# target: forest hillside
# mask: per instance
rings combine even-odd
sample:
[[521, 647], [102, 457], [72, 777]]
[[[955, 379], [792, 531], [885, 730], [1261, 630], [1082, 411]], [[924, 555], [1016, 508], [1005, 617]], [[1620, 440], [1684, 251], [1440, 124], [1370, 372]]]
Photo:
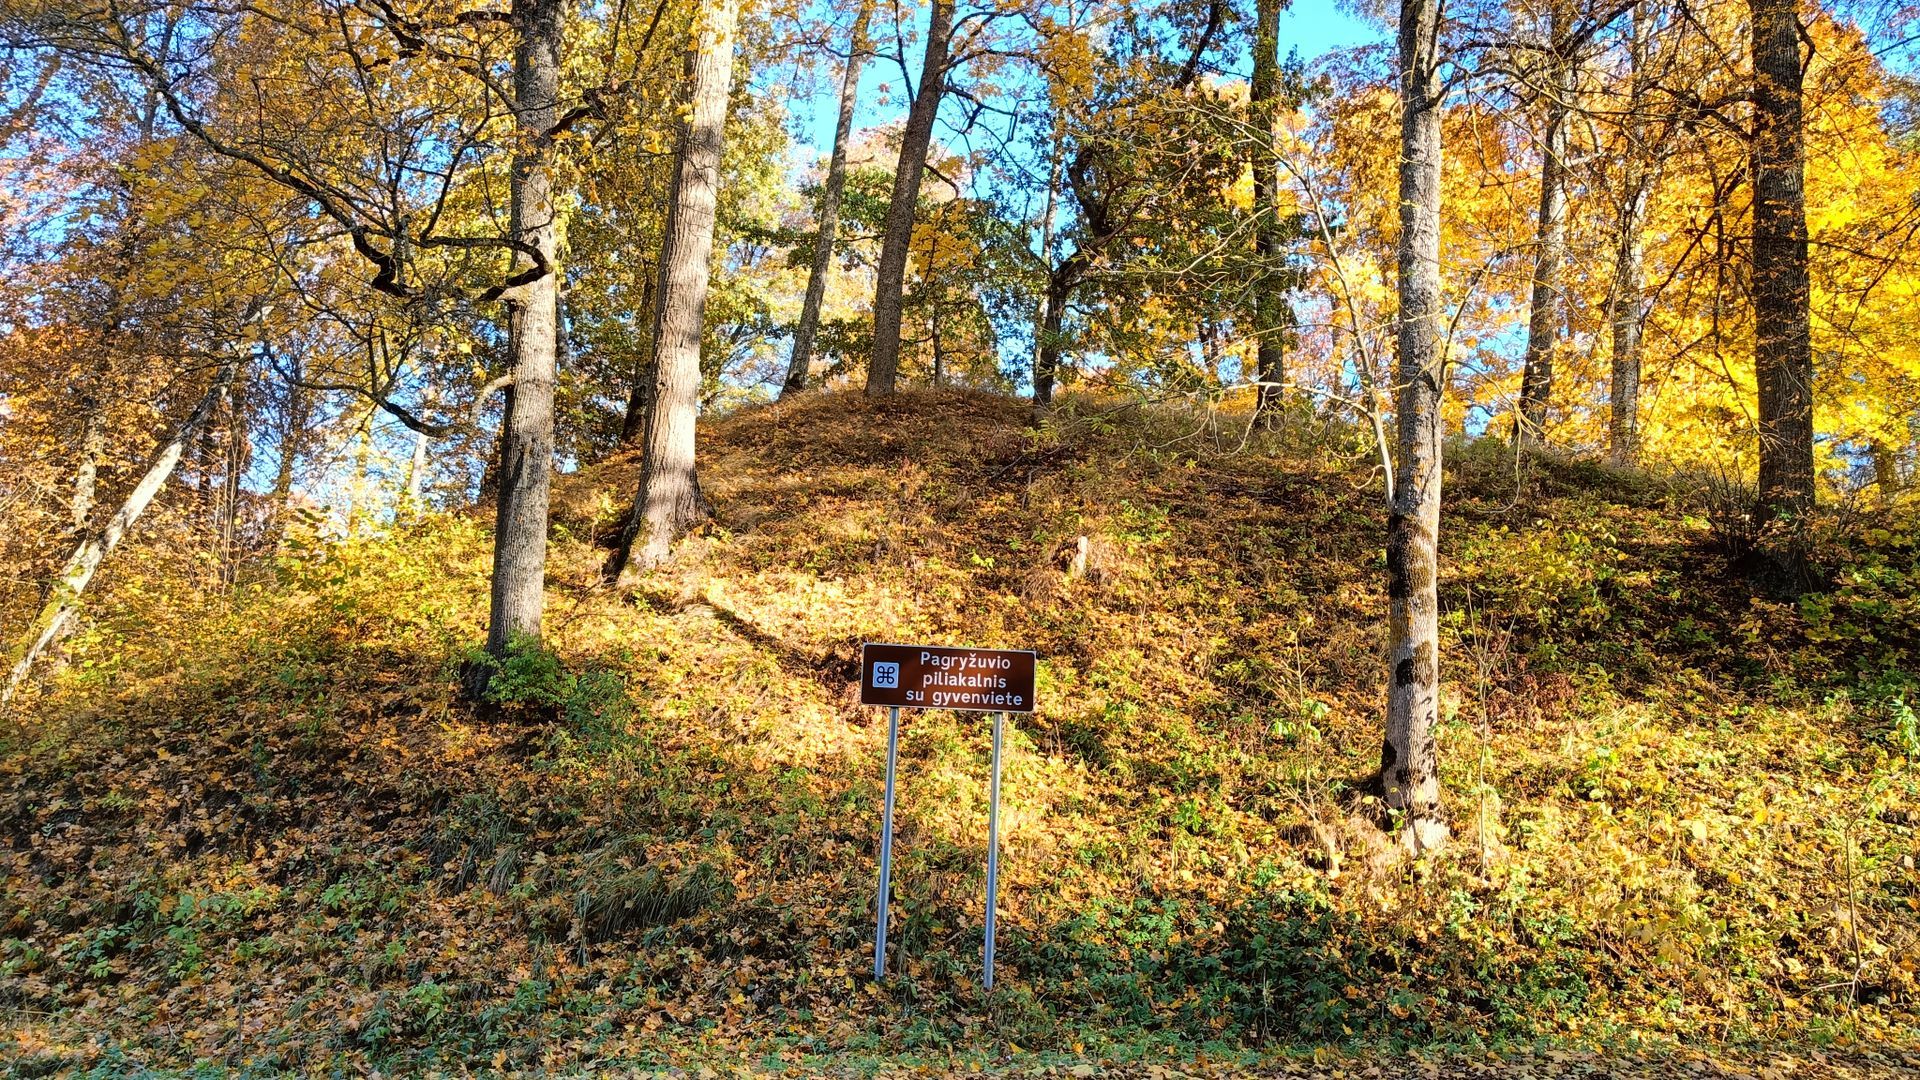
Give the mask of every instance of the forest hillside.
[[[1702, 1045], [1893, 1061], [1920, 1022], [1920, 527], [1889, 510], [1830, 509], [1808, 533], [1804, 580], [1784, 589], [1745, 549], [1745, 514], [1716, 486], [1477, 441], [1450, 444], [1441, 550], [1442, 770], [1453, 843], [1410, 862], [1366, 783], [1380, 761], [1384, 508], [1369, 435], [1299, 409], [1268, 431], [1242, 413], [1072, 397], [1037, 428], [1025, 401], [983, 393], [913, 390], [879, 400], [823, 391], [733, 413], [701, 431], [701, 484], [713, 518], [663, 566], [614, 589], [598, 573], [637, 477], [632, 452], [557, 479], [544, 643], [484, 659], [491, 515], [427, 512], [344, 540], [293, 529], [280, 555], [223, 589], [134, 544], [102, 583], [89, 621], [15, 703], [0, 751], [0, 978], [13, 1068], [27, 1073], [605, 1067], [670, 1061], [771, 1069], [893, 1060], [1140, 1061], [1291, 1049], [1597, 1047], [1659, 1055]], [[902, 738], [890, 981], [869, 977], [886, 722], [855, 699], [859, 644], [872, 639], [1037, 649], [1040, 708], [1010, 724], [1003, 808], [998, 987], [979, 990], [988, 726], [979, 714], [909, 713]], [[460, 697], [462, 665], [492, 662], [486, 703]]]

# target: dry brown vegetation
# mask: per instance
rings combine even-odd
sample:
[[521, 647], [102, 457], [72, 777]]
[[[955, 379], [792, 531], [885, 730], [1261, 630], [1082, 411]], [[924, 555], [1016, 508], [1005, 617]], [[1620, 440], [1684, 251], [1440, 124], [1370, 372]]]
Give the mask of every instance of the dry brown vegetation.
[[[1168, 1050], [1219, 1056], [1300, 1046], [1592, 1044], [1614, 1047], [1833, 1045], [1849, 1058], [1913, 1047], [1920, 911], [1914, 527], [1886, 518], [1833, 523], [1816, 555], [1824, 587], [1796, 603], [1776, 602], [1731, 570], [1686, 485], [1544, 458], [1516, 473], [1508, 450], [1463, 445], [1454, 456], [1442, 586], [1449, 650], [1443, 758], [1456, 843], [1409, 865], [1372, 825], [1378, 810], [1350, 782], [1378, 762], [1381, 512], [1365, 448], [1341, 425], [1304, 417], [1244, 439], [1245, 416], [1077, 401], [1036, 431], [1021, 401], [971, 393], [908, 393], [881, 403], [817, 393], [715, 423], [701, 450], [713, 524], [631, 594], [594, 585], [601, 549], [635, 469], [622, 458], [561, 480], [547, 644], [508, 663], [498, 706], [478, 713], [458, 700], [452, 667], [483, 631], [487, 522], [437, 516], [377, 539], [307, 544], [265, 577], [219, 593], [122, 572], [56, 675], [16, 715], [3, 756], [4, 992], [14, 1060], [53, 1070], [428, 1068], [460, 1061], [528, 1068], [673, 1060], [792, 1067], [968, 1053], [1006, 1061], [1032, 1051], [1142, 1061]], [[1013, 725], [1004, 825], [1002, 989], [977, 990], [987, 727], [978, 716], [922, 712], [906, 722], [896, 874], [896, 979], [879, 987], [866, 977], [884, 724], [854, 702], [857, 648], [863, 640], [936, 641], [1040, 650], [1041, 711]]]

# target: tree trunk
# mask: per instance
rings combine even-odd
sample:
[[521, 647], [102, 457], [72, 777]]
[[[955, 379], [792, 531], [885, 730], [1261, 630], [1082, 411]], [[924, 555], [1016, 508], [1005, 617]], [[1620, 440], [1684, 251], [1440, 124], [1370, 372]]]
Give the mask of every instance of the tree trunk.
[[1643, 185], [1623, 210], [1615, 271], [1614, 295], [1610, 317], [1611, 359], [1610, 383], [1609, 456], [1613, 465], [1630, 466], [1637, 461], [1639, 444], [1638, 412], [1641, 381], [1641, 343], [1647, 312], [1643, 279], [1644, 255], [1644, 215], [1650, 185]]
[[658, 268], [649, 264], [646, 278], [642, 283], [638, 307], [651, 312], [647, 345], [648, 352], [637, 358], [630, 379], [630, 390], [619, 441], [622, 447], [636, 445], [644, 434], [647, 414], [650, 408], [655, 371], [652, 365], [652, 342], [658, 339], [659, 321], [657, 277]]
[[[564, 0], [515, 0], [511, 18], [519, 34], [514, 70], [516, 149], [510, 173], [511, 231], [519, 242], [536, 250], [550, 272], [514, 290], [508, 303], [512, 367], [515, 377], [502, 442], [487, 649], [496, 657], [504, 656], [514, 639], [538, 638], [541, 632], [553, 448], [553, 406], [558, 346], [558, 271], [550, 137], [558, 116]], [[524, 250], [514, 257], [516, 271], [540, 265]]]
[[1064, 118], [1056, 114], [1054, 122], [1047, 189], [1041, 221], [1040, 263], [1048, 270], [1048, 284], [1036, 313], [1032, 405], [1037, 414], [1051, 405], [1061, 349], [1059, 338], [1064, 316], [1064, 297], [1056, 297], [1053, 285], [1060, 268], [1052, 263], [1055, 229], [1055, 218], [1063, 164], [1064, 140]]
[[1631, 70], [1622, 183], [1623, 198], [1619, 210], [1615, 269], [1609, 302], [1609, 322], [1611, 351], [1609, 437], [1609, 458], [1616, 466], [1629, 467], [1637, 461], [1639, 437], [1638, 412], [1641, 381], [1641, 345], [1647, 313], [1644, 273], [1644, 231], [1647, 208], [1660, 171], [1646, 138], [1649, 125], [1638, 115], [1646, 102], [1646, 51], [1651, 30], [1645, 13], [1637, 5], [1632, 14], [1630, 60]]
[[1063, 321], [1070, 288], [1059, 281], [1057, 273], [1050, 278], [1045, 300], [1041, 342], [1035, 369], [1033, 402], [1036, 408], [1046, 408], [1052, 403], [1059, 365]]
[[818, 235], [800, 320], [795, 333], [788, 371], [781, 395], [805, 389], [809, 376], [814, 342], [830, 270], [846, 173], [846, 155], [855, 117], [860, 74], [869, 49], [868, 30], [873, 0], [861, 0], [850, 35], [848, 60], [843, 77], [836, 128], [818, 211]]
[[197, 531], [203, 529], [211, 531], [218, 518], [215, 502], [213, 482], [215, 471], [215, 438], [212, 423], [203, 428], [194, 450], [192, 463], [196, 474], [195, 488], [196, 504], [193, 526]]
[[619, 441], [623, 447], [637, 444], [645, 433], [647, 413], [650, 407], [654, 371], [649, 363], [639, 362], [636, 366], [622, 425]]
[[228, 390], [229, 420], [221, 497], [219, 530], [221, 578], [223, 586], [231, 586], [237, 579], [240, 556], [239, 548], [240, 508], [244, 479], [251, 457], [246, 374], [239, 373]]
[[84, 536], [90, 527], [98, 495], [98, 469], [106, 450], [106, 436], [103, 407], [90, 388], [82, 403], [83, 425], [80, 454], [70, 505], [71, 522], [74, 535]]
[[500, 425], [486, 458], [479, 484], [477, 503], [482, 504], [490, 501], [498, 502], [501, 478], [509, 442], [508, 435], [512, 426], [513, 407], [515, 398], [513, 385], [509, 382], [502, 394], [501, 417]]
[[1081, 279], [1087, 260], [1081, 252], [1077, 251], [1050, 272], [1046, 294], [1040, 345], [1035, 367], [1033, 404], [1037, 410], [1045, 409], [1052, 403], [1062, 350], [1064, 313], [1072, 293]]
[[1876, 439], [1870, 442], [1869, 450], [1874, 469], [1875, 482], [1883, 501], [1890, 501], [1903, 490], [1904, 484], [1898, 455], [1894, 448], [1884, 441]]
[[638, 491], [603, 575], [618, 582], [630, 568], [648, 569], [664, 560], [673, 544], [703, 514], [696, 470], [696, 433], [701, 378], [700, 357], [710, 273], [719, 173], [732, 72], [739, 0], [716, 0], [703, 9], [691, 68], [691, 113], [679, 136], [678, 161], [661, 260], [660, 315], [655, 341], [655, 387], [646, 429], [646, 449]]
[[874, 332], [866, 392], [869, 397], [893, 394], [897, 387], [905, 274], [923, 171], [944, 86], [954, 0], [932, 0], [921, 78], [906, 123], [885, 224], [874, 299]]
[[1441, 406], [1444, 377], [1440, 352], [1441, 278], [1439, 259], [1442, 88], [1438, 76], [1439, 0], [1402, 0], [1398, 35], [1402, 102], [1398, 271], [1397, 464], [1389, 511], [1387, 549], [1389, 611], [1388, 706], [1379, 780], [1385, 803], [1406, 818], [1405, 843], [1416, 852], [1444, 844], [1448, 831], [1441, 817], [1436, 737], [1439, 679], [1437, 600], [1437, 539], [1441, 506]]
[[171, 477], [187, 447], [193, 443], [208, 424], [214, 410], [234, 378], [236, 363], [225, 363], [198, 404], [169, 440], [160, 446], [142, 478], [100, 532], [83, 538], [65, 563], [46, 604], [11, 652], [12, 664], [4, 688], [0, 690], [0, 707], [10, 702], [38, 657], [65, 629], [90, 582], [107, 555], [111, 554]]
[[1808, 244], [1804, 192], [1801, 37], [1797, 0], [1750, 0], [1755, 102], [1755, 128], [1752, 150], [1754, 225], [1752, 268], [1755, 327], [1755, 370], [1758, 387], [1759, 465], [1757, 516], [1764, 520], [1807, 513], [1815, 503], [1813, 444], [1813, 368], [1810, 338]]
[[303, 376], [301, 365], [292, 370], [293, 381], [288, 387], [285, 409], [279, 426], [275, 478], [269, 497], [269, 510], [272, 516], [266, 550], [277, 552], [286, 531], [298, 459], [303, 448], [312, 411], [312, 392], [297, 383]]
[[[409, 522], [418, 520], [422, 516], [423, 506], [422, 501], [425, 478], [429, 463], [430, 438], [426, 432], [415, 430], [414, 443], [408, 466], [400, 520]], [[436, 395], [430, 395], [425, 404], [429, 411], [437, 407]]]
[[378, 413], [370, 407], [358, 433], [354, 455], [353, 483], [349, 489], [345, 526], [347, 535], [358, 538], [362, 531], [362, 523], [369, 519], [374, 501], [371, 458], [373, 424]]
[[284, 516], [291, 498], [298, 456], [302, 449], [304, 426], [308, 419], [306, 405], [307, 391], [295, 389], [286, 426], [280, 437], [279, 454], [271, 496], [276, 515]]
[[1256, 251], [1259, 263], [1254, 288], [1254, 328], [1256, 339], [1256, 367], [1259, 384], [1257, 412], [1270, 422], [1284, 394], [1284, 335], [1288, 321], [1284, 292], [1278, 285], [1282, 240], [1277, 206], [1278, 176], [1274, 139], [1277, 126], [1279, 93], [1278, 26], [1284, 0], [1257, 0], [1250, 105], [1257, 131], [1252, 161]]
[[1566, 187], [1569, 103], [1573, 90], [1573, 62], [1569, 54], [1563, 4], [1555, 3], [1550, 16], [1550, 86], [1545, 107], [1535, 260], [1532, 278], [1528, 335], [1526, 342], [1516, 441], [1524, 446], [1538, 445], [1543, 439], [1553, 384], [1555, 355], [1565, 320], [1562, 276], [1566, 250]]

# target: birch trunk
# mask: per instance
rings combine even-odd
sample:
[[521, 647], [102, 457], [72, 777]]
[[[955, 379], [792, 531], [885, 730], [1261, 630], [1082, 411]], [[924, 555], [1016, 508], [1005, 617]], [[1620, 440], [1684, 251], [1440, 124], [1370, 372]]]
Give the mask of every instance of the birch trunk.
[[869, 49], [868, 30], [872, 7], [872, 0], [862, 0], [850, 35], [848, 60], [844, 73], [835, 132], [818, 212], [818, 232], [807, 289], [781, 396], [805, 389], [809, 378], [815, 337], [830, 271], [846, 174], [846, 156], [857, 107], [859, 78]]
[[655, 342], [655, 386], [646, 426], [645, 454], [638, 491], [603, 575], [618, 582], [631, 570], [652, 568], [665, 559], [672, 545], [703, 514], [696, 470], [696, 439], [701, 377], [700, 360], [725, 122], [731, 83], [739, 0], [716, 0], [703, 9], [692, 63], [690, 115], [680, 133], [677, 168], [661, 260], [660, 313]]
[[415, 431], [413, 448], [410, 456], [404, 493], [402, 520], [415, 521], [421, 517], [423, 509], [422, 498], [424, 481], [429, 461], [429, 436], [423, 431]]
[[1631, 466], [1637, 461], [1639, 440], [1638, 416], [1641, 379], [1641, 346], [1646, 314], [1643, 231], [1647, 190], [1633, 194], [1622, 214], [1615, 270], [1615, 294], [1610, 320], [1611, 357], [1610, 372], [1609, 458], [1614, 465]]
[[371, 443], [374, 419], [377, 414], [370, 408], [365, 419], [361, 424], [355, 443], [353, 481], [350, 487], [345, 519], [346, 533], [357, 538], [362, 532], [362, 526], [371, 516], [371, 506], [374, 502], [371, 457]]
[[[541, 631], [553, 447], [553, 406], [558, 344], [558, 296], [555, 213], [550, 140], [558, 115], [564, 0], [514, 0], [511, 19], [519, 34], [514, 71], [516, 147], [510, 174], [511, 230], [519, 242], [536, 250], [550, 272], [516, 289], [508, 303], [513, 384], [510, 409], [506, 410], [497, 487], [497, 509], [487, 648], [496, 657], [503, 656], [514, 639], [539, 637]], [[516, 271], [539, 265], [532, 254], [518, 251], [514, 259]]]
[[1438, 702], [1437, 538], [1441, 506], [1441, 406], [1444, 375], [1440, 351], [1441, 281], [1439, 258], [1442, 87], [1438, 75], [1439, 0], [1402, 0], [1398, 33], [1402, 102], [1400, 185], [1400, 236], [1398, 253], [1397, 464], [1388, 524], [1389, 661], [1386, 730], [1379, 776], [1383, 798], [1407, 823], [1402, 842], [1415, 852], [1443, 845], [1449, 832], [1441, 817], [1436, 738]]
[[47, 602], [11, 652], [12, 663], [4, 688], [0, 690], [0, 707], [10, 703], [35, 661], [66, 628], [88, 586], [105, 558], [112, 553], [172, 476], [186, 450], [204, 431], [214, 410], [234, 378], [236, 363], [224, 365], [194, 410], [169, 439], [159, 447], [142, 478], [98, 533], [82, 538], [64, 565]]
[[84, 413], [80, 458], [76, 471], [70, 506], [71, 525], [75, 535], [84, 535], [90, 527], [97, 498], [99, 464], [106, 452], [105, 426], [102, 405], [90, 394], [82, 405]]
[[866, 390], [867, 396], [886, 396], [897, 389], [905, 275], [922, 178], [936, 116], [943, 95], [954, 0], [932, 0], [921, 78], [906, 122], [885, 225], [874, 299], [874, 335]]
[[1554, 359], [1564, 324], [1563, 268], [1566, 254], [1566, 186], [1569, 104], [1573, 89], [1573, 60], [1567, 53], [1564, 6], [1555, 3], [1551, 12], [1549, 62], [1552, 66], [1545, 109], [1535, 262], [1532, 276], [1528, 334], [1526, 342], [1516, 441], [1526, 447], [1543, 442], [1554, 377]]
[[1803, 516], [1816, 503], [1813, 446], [1813, 366], [1810, 339], [1808, 243], [1804, 186], [1804, 133], [1802, 103], [1801, 27], [1796, 0], [1750, 0], [1755, 102], [1755, 128], [1752, 151], [1754, 233], [1752, 274], [1755, 323], [1755, 368], [1758, 386], [1759, 465], [1757, 517]]

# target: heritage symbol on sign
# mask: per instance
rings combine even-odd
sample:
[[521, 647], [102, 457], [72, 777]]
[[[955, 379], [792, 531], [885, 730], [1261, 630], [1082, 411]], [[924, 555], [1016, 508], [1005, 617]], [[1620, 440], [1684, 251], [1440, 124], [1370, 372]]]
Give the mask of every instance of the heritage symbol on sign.
[[886, 688], [894, 688], [898, 687], [899, 663], [890, 663], [877, 662], [873, 664], [872, 682], [875, 687]]

